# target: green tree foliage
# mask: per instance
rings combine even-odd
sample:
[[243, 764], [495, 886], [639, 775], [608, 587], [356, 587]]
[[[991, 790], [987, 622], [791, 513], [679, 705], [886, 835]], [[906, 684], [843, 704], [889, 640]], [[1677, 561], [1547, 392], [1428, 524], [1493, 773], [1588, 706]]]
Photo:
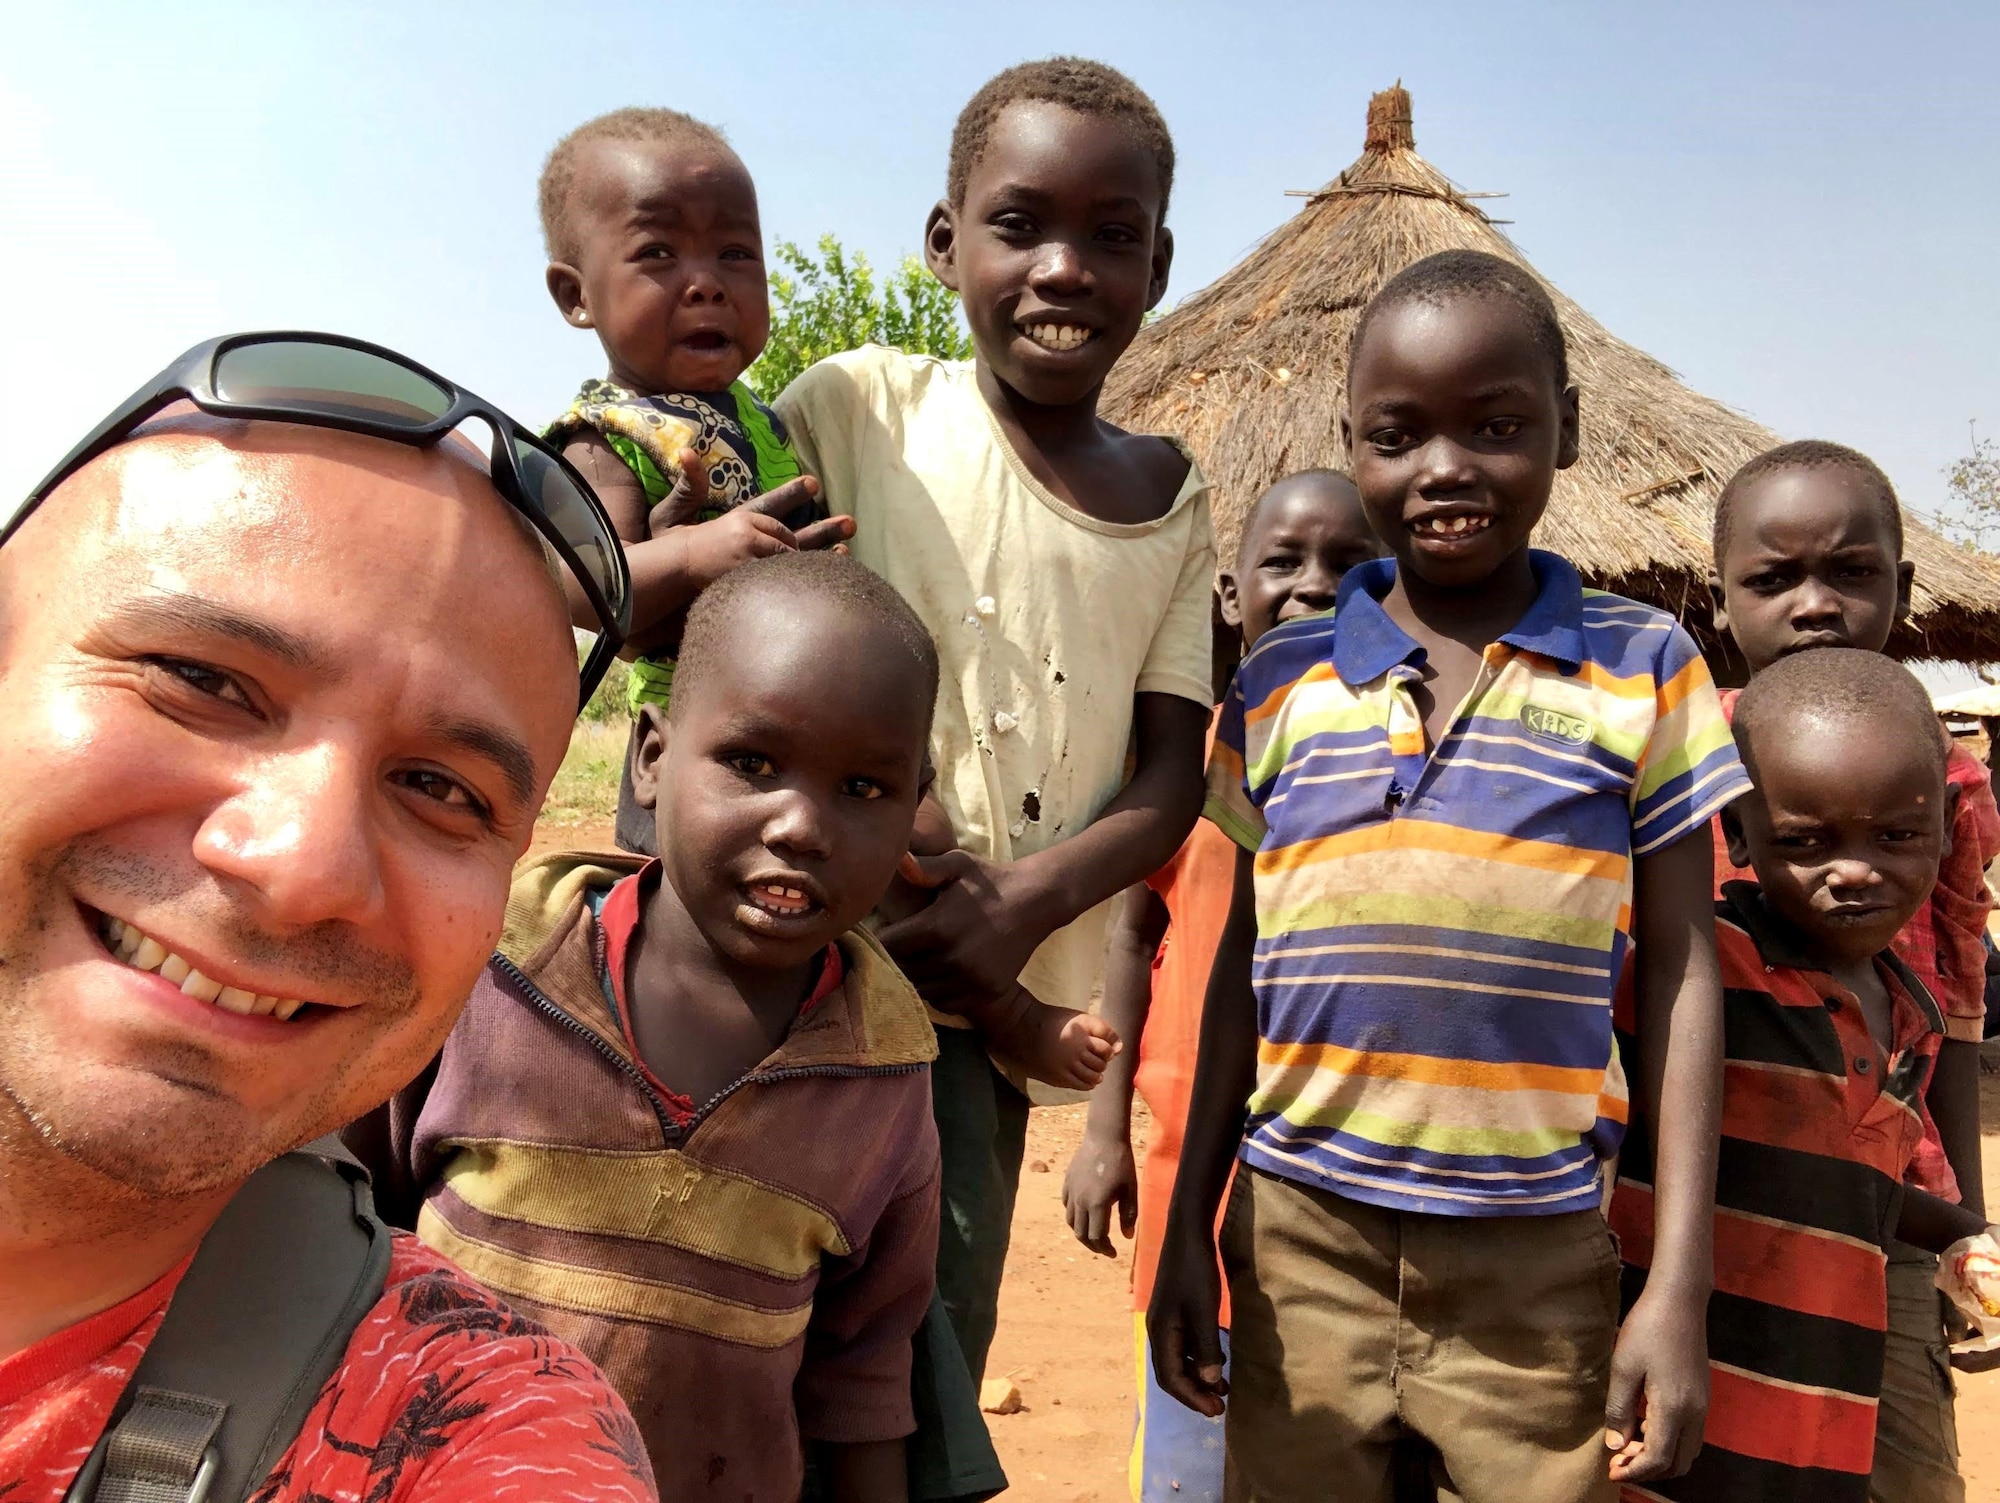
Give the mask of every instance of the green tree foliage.
[[919, 259], [906, 256], [894, 273], [879, 279], [864, 253], [848, 253], [830, 232], [819, 239], [817, 259], [790, 241], [777, 242], [770, 280], [773, 308], [771, 336], [761, 356], [745, 375], [746, 381], [768, 400], [820, 358], [871, 343], [952, 360], [971, 357], [972, 341], [958, 318], [958, 296], [937, 281]]

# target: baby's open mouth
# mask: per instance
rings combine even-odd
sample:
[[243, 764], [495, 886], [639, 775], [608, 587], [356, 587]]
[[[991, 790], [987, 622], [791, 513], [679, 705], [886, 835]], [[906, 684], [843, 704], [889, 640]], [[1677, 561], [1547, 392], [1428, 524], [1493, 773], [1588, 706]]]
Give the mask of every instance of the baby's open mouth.
[[1408, 524], [1411, 532], [1420, 537], [1443, 538], [1460, 538], [1484, 531], [1491, 526], [1493, 518], [1482, 514], [1460, 514], [1449, 516], [1433, 516], [1420, 518]]
[[731, 342], [728, 336], [718, 331], [709, 330], [696, 332], [685, 337], [680, 342], [684, 348], [703, 353], [715, 352], [728, 348]]
[[1098, 335], [1099, 331], [1085, 326], [1044, 322], [1016, 326], [1032, 341], [1045, 348], [1058, 351], [1067, 351], [1079, 348]]
[[109, 915], [100, 915], [100, 934], [113, 957], [138, 970], [158, 974], [187, 995], [240, 1015], [267, 1016], [279, 1021], [288, 1021], [309, 1005], [297, 999], [258, 994], [234, 987], [226, 987], [207, 977], [161, 943], [130, 924]]

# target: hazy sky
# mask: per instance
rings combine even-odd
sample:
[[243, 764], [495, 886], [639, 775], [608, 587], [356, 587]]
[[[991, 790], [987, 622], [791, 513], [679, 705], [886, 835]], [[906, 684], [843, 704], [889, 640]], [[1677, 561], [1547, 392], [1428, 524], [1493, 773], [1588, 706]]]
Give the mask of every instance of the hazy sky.
[[1512, 194], [1491, 207], [1535, 264], [1616, 333], [1785, 435], [1836, 437], [1877, 455], [1912, 504], [1935, 507], [1973, 417], [2000, 438], [1999, 8], [1988, 4], [1458, 5], [868, 4], [363, 5], [199, 2], [172, 6], [45, 4], [10, 9], [0, 65], [0, 270], [11, 293], [0, 319], [0, 493], [18, 494], [107, 408], [187, 345], [224, 330], [289, 326], [347, 331], [398, 347], [538, 423], [601, 364], [593, 339], [562, 326], [544, 292], [534, 179], [553, 140], [594, 113], [632, 103], [673, 105], [724, 126], [758, 180], [768, 236], [810, 241], [828, 229], [882, 261], [913, 249], [942, 181], [950, 124], [973, 88], [1002, 66], [1059, 51], [1098, 56], [1130, 72], [1162, 105], [1181, 153], [1172, 220], [1179, 246], [1170, 300], [1215, 278], [1298, 205], [1283, 192], [1320, 185], [1359, 154], [1367, 95], [1399, 78], [1412, 90], [1418, 149], [1462, 186]]

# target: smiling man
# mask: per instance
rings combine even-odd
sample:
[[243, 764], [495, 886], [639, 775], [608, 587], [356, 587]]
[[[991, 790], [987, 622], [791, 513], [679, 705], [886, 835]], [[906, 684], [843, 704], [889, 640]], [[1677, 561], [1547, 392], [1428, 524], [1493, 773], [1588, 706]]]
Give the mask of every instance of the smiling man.
[[[459, 446], [176, 411], [68, 474], [0, 548], [0, 1268], [0, 1469], [10, 1501], [61, 1499], [100, 1436], [204, 1239], [245, 1181], [276, 1158], [374, 1107], [437, 1052], [499, 932], [509, 876], [563, 752], [579, 686], [568, 612], [536, 533]], [[513, 1314], [442, 1259], [398, 1234], [384, 1287], [259, 1497], [421, 1500], [652, 1496], [627, 1414], [592, 1365]]]

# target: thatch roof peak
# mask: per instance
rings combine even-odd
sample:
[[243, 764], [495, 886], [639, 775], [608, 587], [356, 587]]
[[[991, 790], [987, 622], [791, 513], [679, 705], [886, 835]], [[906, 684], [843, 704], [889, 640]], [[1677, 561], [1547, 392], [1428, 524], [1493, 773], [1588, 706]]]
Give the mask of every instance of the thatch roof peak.
[[1372, 154], [1398, 150], [1414, 150], [1415, 145], [1410, 95], [1398, 79], [1397, 85], [1374, 94], [1369, 102], [1364, 150]]
[[[1347, 466], [1340, 444], [1348, 342], [1361, 310], [1385, 280], [1414, 260], [1441, 250], [1469, 247], [1502, 256], [1536, 274], [1557, 304], [1583, 406], [1583, 450], [1577, 466], [1560, 474], [1536, 541], [1573, 559], [1592, 583], [1665, 606], [1712, 642], [1706, 587], [1714, 500], [1739, 465], [1780, 440], [1771, 430], [1685, 386], [1666, 365], [1614, 336], [1539, 274], [1471, 198], [1415, 151], [1410, 95], [1399, 84], [1370, 99], [1364, 153], [1265, 238], [1243, 261], [1140, 334], [1107, 383], [1102, 404], [1106, 417], [1130, 429], [1177, 434], [1189, 441], [1215, 485], [1218, 546], [1231, 557], [1249, 504], [1276, 478], [1305, 468]], [[2000, 564], [1953, 545], [1912, 521], [1907, 544], [1918, 573], [1914, 619], [1891, 647], [1903, 655], [2000, 661]]]

